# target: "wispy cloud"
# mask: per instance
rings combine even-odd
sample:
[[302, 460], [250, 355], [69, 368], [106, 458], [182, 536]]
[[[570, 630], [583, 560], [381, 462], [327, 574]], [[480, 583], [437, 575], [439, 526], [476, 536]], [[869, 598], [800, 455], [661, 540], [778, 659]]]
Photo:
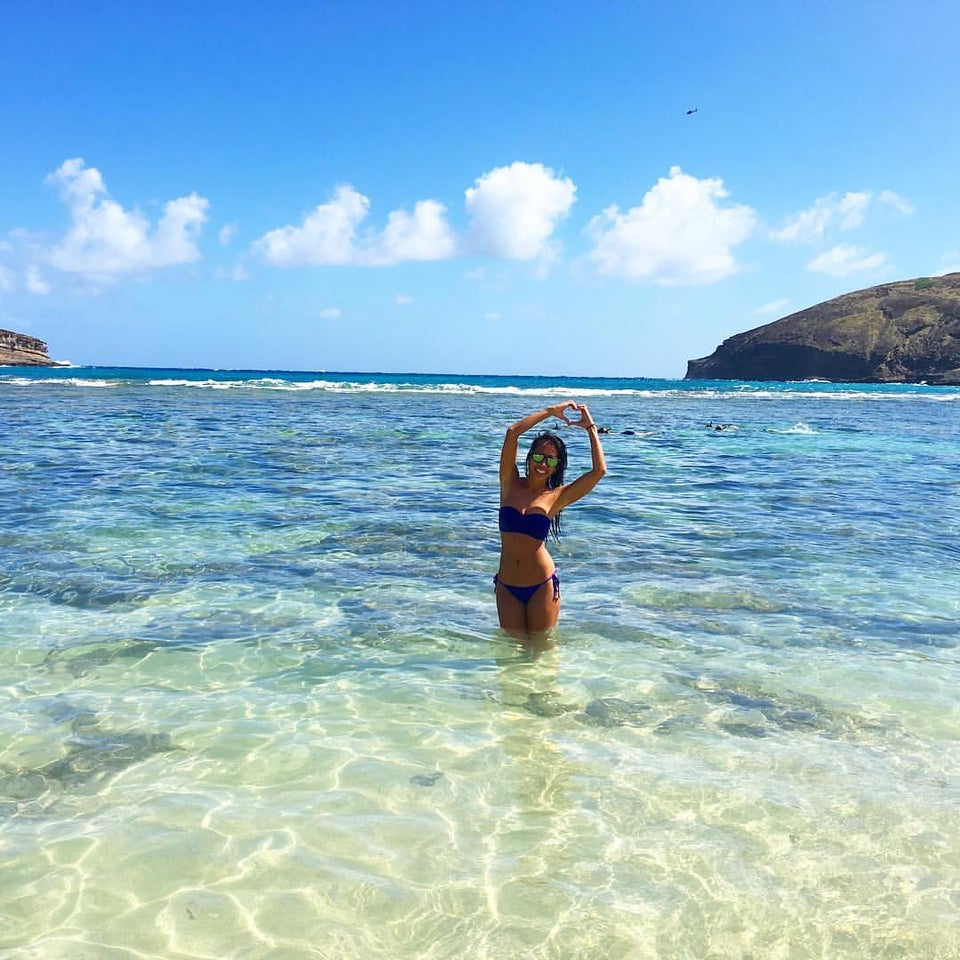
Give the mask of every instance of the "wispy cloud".
[[238, 229], [238, 225], [234, 223], [223, 225], [218, 232], [218, 238], [219, 244], [223, 247], [229, 246], [233, 239]]
[[853, 230], [863, 225], [870, 209], [878, 204], [892, 207], [902, 215], [910, 215], [915, 211], [911, 203], [892, 191], [884, 190], [875, 196], [870, 192], [849, 192], [842, 195], [835, 193], [819, 198], [808, 208], [787, 218], [781, 227], [770, 232], [771, 239], [782, 242], [817, 243], [832, 233]]
[[779, 229], [771, 231], [771, 238], [778, 241], [789, 242], [815, 242], [823, 237], [826, 232], [831, 229], [848, 230], [856, 228], [862, 224], [871, 199], [871, 194], [866, 192], [849, 192], [841, 196], [834, 194], [819, 198], [808, 208], [790, 217]]
[[900, 213], [904, 215], [912, 215], [915, 211], [914, 205], [893, 191], [887, 190], [883, 190], [878, 194], [877, 199], [879, 202], [893, 207]]
[[0, 293], [14, 293], [25, 292], [37, 296], [47, 295], [51, 290], [51, 286], [36, 264], [14, 269], [0, 265]]
[[51, 288], [49, 284], [43, 277], [38, 267], [34, 265], [27, 268], [25, 282], [26, 289], [29, 293], [40, 296], [48, 294]]
[[809, 270], [838, 277], [845, 277], [853, 273], [877, 268], [884, 265], [887, 259], [885, 253], [868, 254], [861, 248], [849, 245], [837, 245], [817, 256], [806, 265]]
[[711, 283], [736, 273], [739, 268], [732, 249], [753, 233], [756, 222], [755, 212], [746, 205], [723, 205], [729, 195], [720, 178], [698, 179], [675, 166], [644, 197], [641, 205], [622, 213], [615, 204], [590, 220], [585, 232], [596, 244], [588, 257], [602, 274], [637, 280], [649, 280], [664, 285], [694, 285]]
[[789, 304], [788, 300], [784, 298], [763, 305], [756, 310], [756, 313], [761, 316], [782, 316]]
[[246, 281], [250, 279], [249, 275], [244, 267], [239, 264], [235, 264], [232, 268], [216, 267], [213, 273], [214, 279], [241, 282]]

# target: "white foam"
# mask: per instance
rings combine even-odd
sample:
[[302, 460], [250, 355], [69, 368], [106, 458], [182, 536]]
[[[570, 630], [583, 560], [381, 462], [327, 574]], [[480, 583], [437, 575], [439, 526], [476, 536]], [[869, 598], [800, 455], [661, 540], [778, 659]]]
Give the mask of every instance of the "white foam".
[[18, 386], [52, 385], [61, 386], [103, 388], [113, 388], [121, 385], [121, 381], [104, 379], [92, 379], [78, 377], [64, 378], [54, 378], [0, 377], [0, 382]]
[[790, 428], [779, 430], [771, 430], [772, 433], [800, 435], [816, 435], [819, 431], [811, 428], [807, 423], [799, 422]]

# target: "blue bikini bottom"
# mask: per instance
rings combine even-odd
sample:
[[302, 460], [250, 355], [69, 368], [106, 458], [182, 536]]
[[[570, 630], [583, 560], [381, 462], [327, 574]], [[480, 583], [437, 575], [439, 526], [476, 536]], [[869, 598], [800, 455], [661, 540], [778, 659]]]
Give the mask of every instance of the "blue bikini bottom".
[[539, 589], [548, 583], [553, 583], [553, 598], [555, 602], [560, 600], [560, 581], [556, 571], [550, 577], [540, 583], [529, 586], [516, 586], [507, 584], [499, 580], [498, 576], [494, 576], [493, 581], [496, 588], [497, 583], [502, 586], [516, 598], [522, 605], [527, 606], [530, 600]]

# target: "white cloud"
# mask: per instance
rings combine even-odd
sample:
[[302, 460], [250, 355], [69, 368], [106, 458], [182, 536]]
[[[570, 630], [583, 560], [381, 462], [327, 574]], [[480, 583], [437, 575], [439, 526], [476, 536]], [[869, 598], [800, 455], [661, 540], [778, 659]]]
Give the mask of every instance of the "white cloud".
[[869, 192], [849, 192], [841, 196], [835, 193], [817, 199], [811, 207], [789, 218], [781, 228], [770, 232], [771, 238], [778, 241], [812, 243], [819, 241], [831, 230], [847, 231], [862, 226], [871, 204], [878, 203], [891, 206], [904, 215], [910, 215], [915, 211], [912, 205], [893, 191], [885, 190], [874, 196]]
[[373, 242], [367, 252], [368, 262], [388, 264], [411, 260], [426, 261], [450, 258], [456, 252], [456, 241], [453, 232], [445, 220], [446, 207], [432, 199], [416, 203], [412, 216], [404, 211], [390, 212], [387, 225], [381, 236]]
[[782, 316], [789, 303], [787, 299], [783, 298], [766, 304], [760, 307], [756, 311], [757, 314], [763, 316], [769, 315]]
[[878, 193], [877, 200], [880, 202], [892, 206], [900, 213], [904, 215], [911, 215], [915, 212], [915, 208], [909, 201], [890, 190], [885, 190]]
[[445, 206], [430, 199], [416, 203], [412, 214], [396, 210], [389, 215], [386, 228], [380, 233], [357, 237], [358, 228], [369, 212], [370, 200], [349, 185], [340, 185], [329, 202], [318, 206], [306, 216], [299, 227], [288, 226], [268, 232], [256, 242], [255, 248], [268, 262], [280, 267], [336, 265], [386, 265], [409, 260], [437, 260], [451, 256], [455, 248], [454, 234], [444, 220]]
[[886, 255], [882, 253], [866, 255], [864, 249], [848, 245], [837, 245], [813, 259], [806, 265], [809, 270], [839, 277], [844, 277], [856, 272], [877, 268], [886, 263]]
[[235, 222], [222, 226], [218, 233], [218, 238], [219, 244], [223, 247], [228, 247], [237, 231], [238, 226]]
[[592, 218], [584, 231], [596, 244], [588, 257], [601, 273], [636, 280], [649, 279], [663, 285], [689, 285], [711, 283], [737, 272], [738, 267], [731, 248], [746, 239], [754, 229], [756, 218], [753, 210], [745, 205], [723, 206], [719, 203], [729, 195], [719, 178], [697, 179], [676, 166], [671, 168], [669, 177], [660, 179], [645, 195], [641, 205], [622, 214], [615, 204]]
[[42, 277], [38, 267], [34, 266], [27, 267], [25, 282], [26, 288], [29, 293], [36, 295], [47, 295], [50, 291], [50, 286]]
[[477, 179], [476, 186], [466, 190], [465, 203], [471, 221], [465, 246], [447, 221], [447, 207], [435, 200], [418, 201], [411, 212], [397, 209], [389, 214], [384, 229], [360, 231], [370, 211], [370, 200], [348, 184], [337, 188], [331, 200], [314, 208], [298, 226], [287, 226], [267, 232], [253, 245], [256, 252], [272, 265], [283, 267], [337, 265], [383, 266], [408, 261], [430, 261], [448, 259], [464, 252], [516, 260], [547, 259], [554, 253], [549, 241], [560, 220], [567, 215], [575, 199], [576, 188], [570, 179], [561, 179], [543, 165], [517, 162], [509, 166], [497, 168]]
[[21, 279], [16, 271], [0, 264], [0, 293], [15, 293], [22, 290], [34, 295], [45, 295], [50, 292], [51, 286], [44, 278], [36, 265], [27, 266]]
[[170, 201], [163, 207], [163, 215], [154, 229], [138, 210], [127, 211], [109, 197], [100, 172], [95, 168], [87, 168], [82, 158], [68, 160], [55, 172], [47, 177], [47, 183], [59, 187], [62, 198], [69, 208], [72, 224], [62, 242], [45, 252], [45, 259], [58, 269], [103, 280], [126, 274], [191, 262], [201, 257], [195, 241], [207, 218], [208, 200], [195, 194]]
[[395, 304], [400, 306], [404, 306], [412, 304], [412, 298], [406, 295], [401, 294], [397, 294], [394, 300]]
[[320, 318], [327, 320], [338, 320], [341, 316], [341, 309], [334, 307], [331, 307], [320, 310]]
[[241, 282], [245, 281], [249, 279], [249, 275], [242, 265], [236, 264], [230, 269], [219, 267], [215, 268], [213, 275], [214, 279]]
[[347, 264], [354, 260], [354, 239], [357, 226], [366, 217], [370, 201], [348, 185], [341, 185], [335, 192], [333, 199], [328, 203], [319, 205], [305, 217], [300, 227], [288, 226], [270, 231], [257, 241], [255, 246], [267, 261], [277, 266], [289, 267], [307, 265]]
[[466, 190], [465, 199], [466, 208], [472, 219], [468, 235], [470, 252], [477, 254], [515, 260], [528, 260], [552, 257], [553, 252], [549, 241], [559, 222], [568, 215], [576, 197], [576, 187], [569, 178], [560, 178], [550, 169], [538, 163], [533, 164], [518, 161], [508, 166], [496, 168], [478, 178], [475, 186]]

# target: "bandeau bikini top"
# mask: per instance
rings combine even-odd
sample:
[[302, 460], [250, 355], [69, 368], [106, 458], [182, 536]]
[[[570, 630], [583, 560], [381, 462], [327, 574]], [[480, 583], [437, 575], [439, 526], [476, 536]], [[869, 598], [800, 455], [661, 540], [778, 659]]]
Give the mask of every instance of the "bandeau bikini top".
[[521, 513], [517, 508], [510, 506], [502, 506], [499, 510], [499, 531], [506, 533], [520, 533], [541, 541], [546, 541], [550, 528], [551, 522], [549, 517], [542, 513]]

